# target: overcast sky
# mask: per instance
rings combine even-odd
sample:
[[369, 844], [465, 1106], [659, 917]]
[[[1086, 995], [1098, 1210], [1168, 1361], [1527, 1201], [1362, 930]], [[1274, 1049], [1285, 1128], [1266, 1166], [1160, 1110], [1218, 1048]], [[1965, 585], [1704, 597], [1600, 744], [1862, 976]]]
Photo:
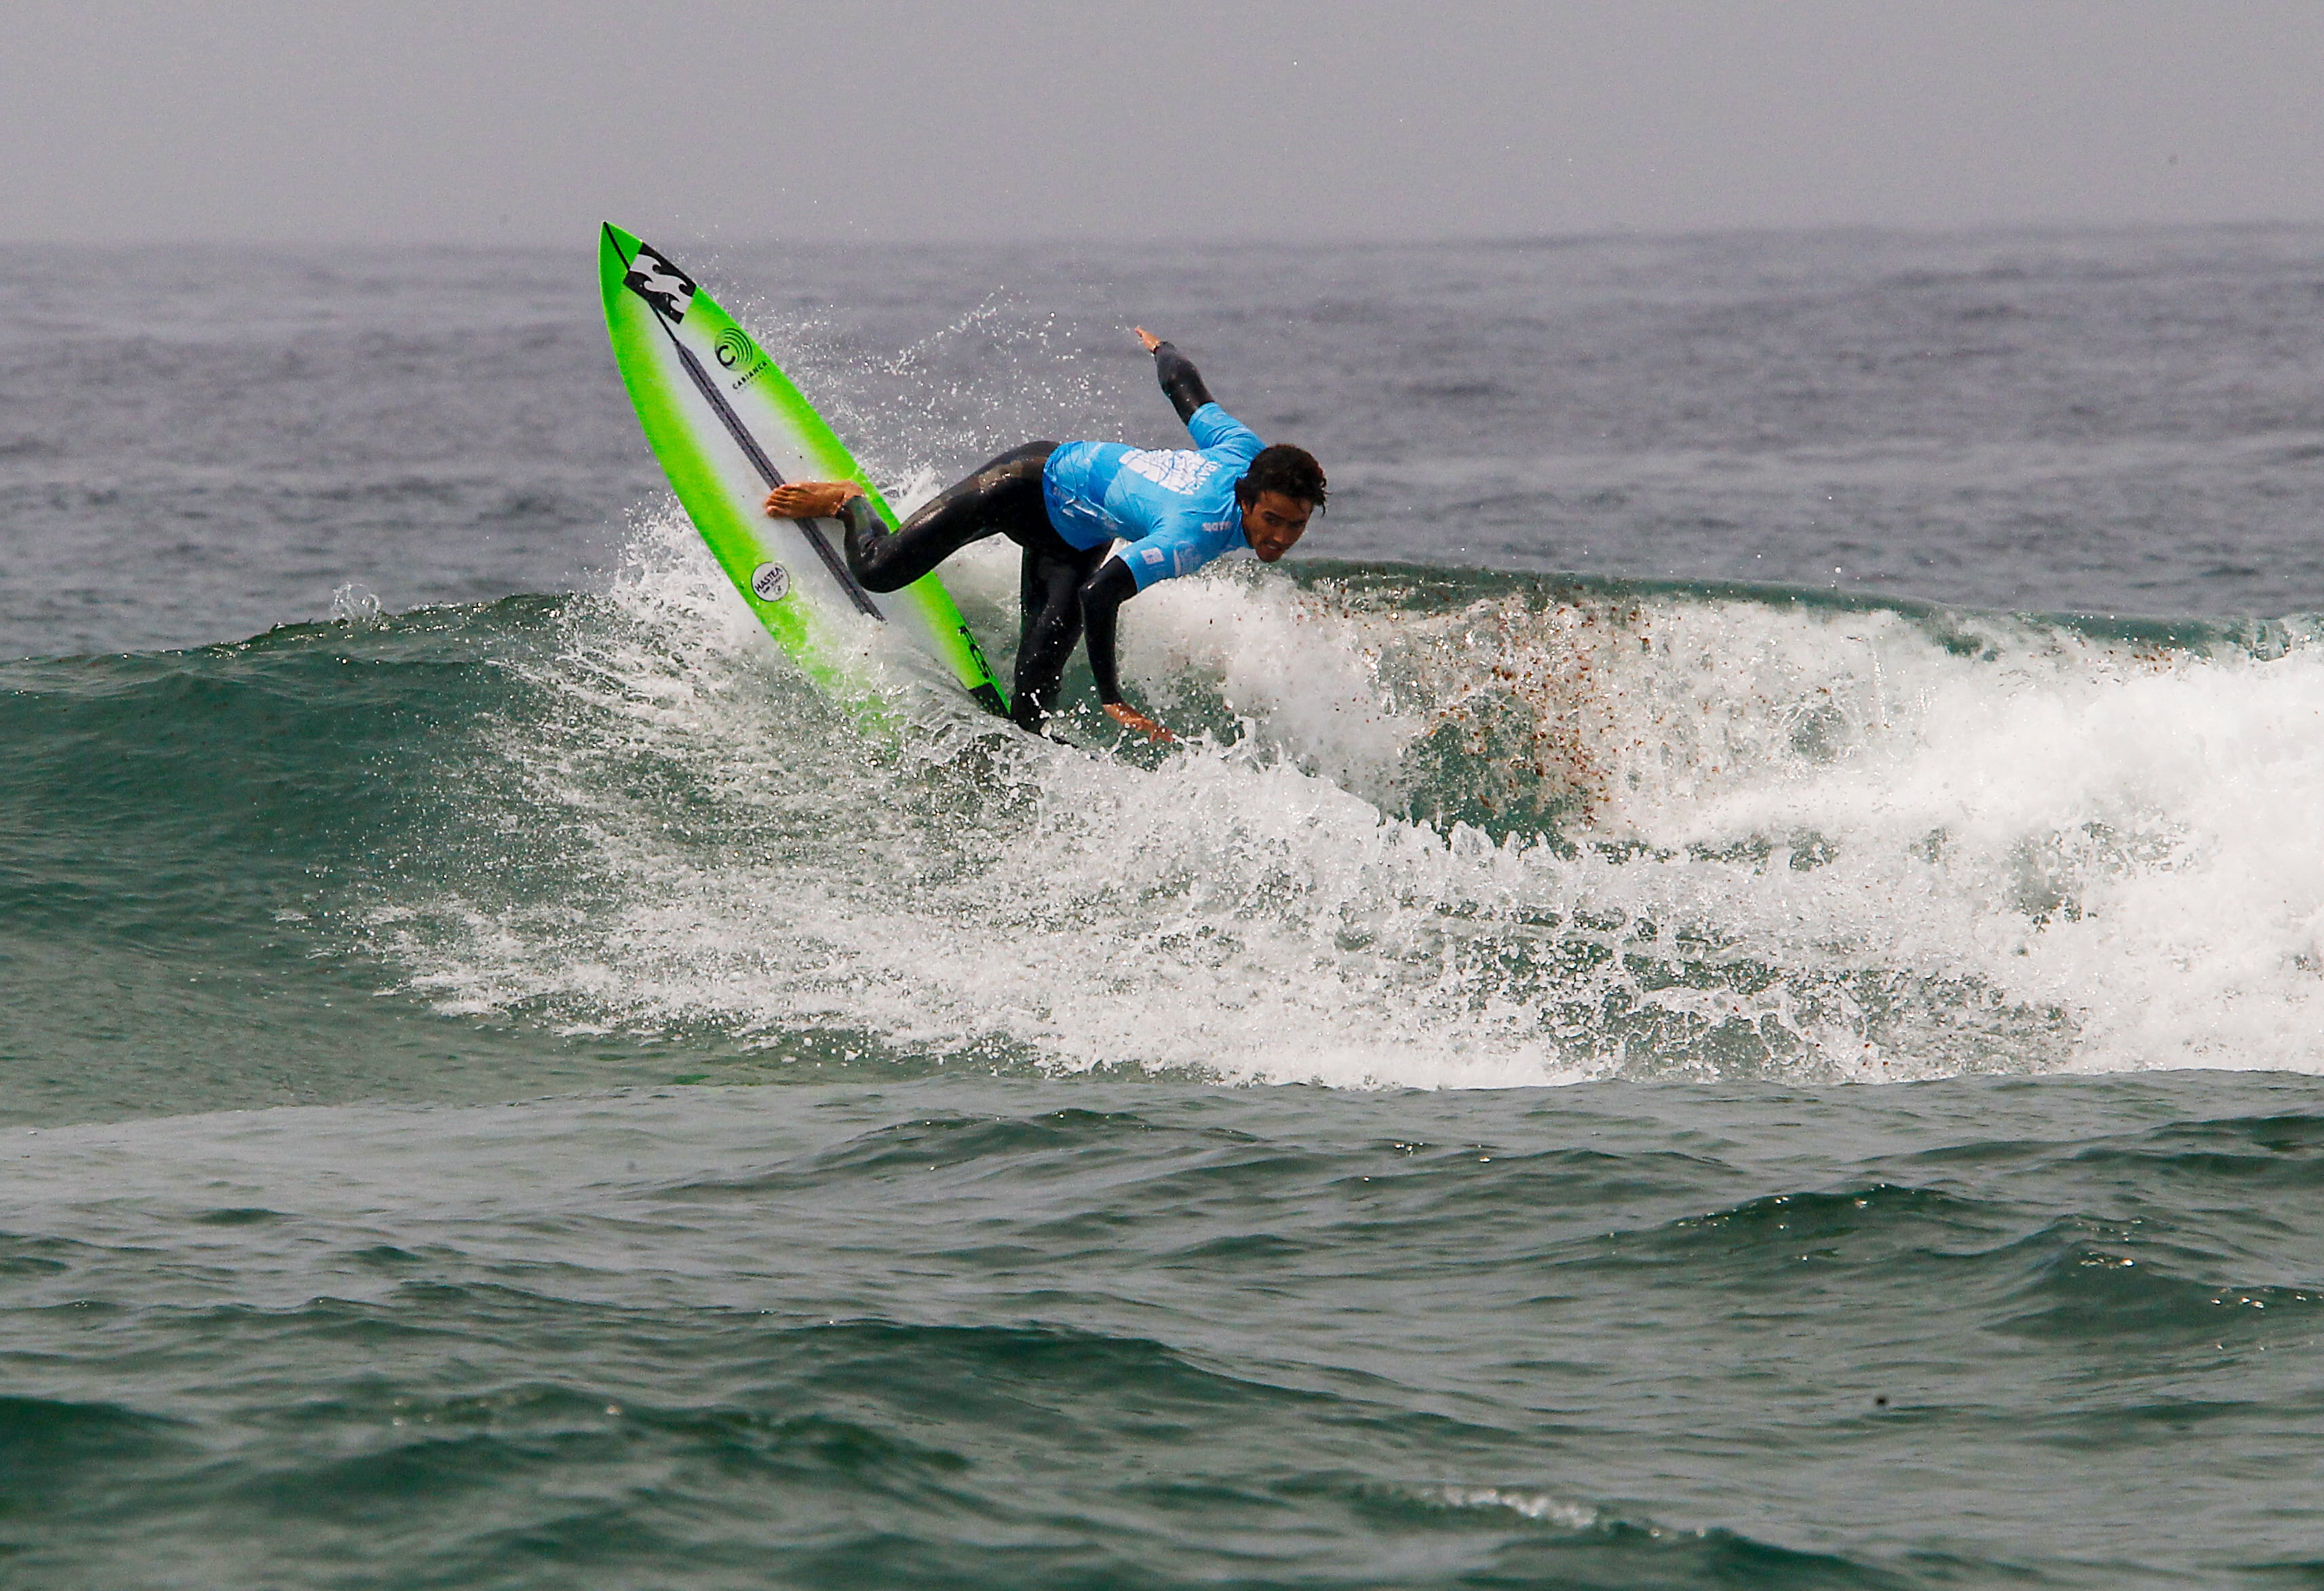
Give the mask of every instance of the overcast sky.
[[0, 235], [16, 242], [222, 238], [572, 243], [606, 217], [658, 236], [752, 238], [1404, 238], [1815, 226], [2324, 219], [2324, 4], [2315, 0], [1731, 0], [1484, 4], [1132, 3], [608, 3], [6, 0], [0, 9]]

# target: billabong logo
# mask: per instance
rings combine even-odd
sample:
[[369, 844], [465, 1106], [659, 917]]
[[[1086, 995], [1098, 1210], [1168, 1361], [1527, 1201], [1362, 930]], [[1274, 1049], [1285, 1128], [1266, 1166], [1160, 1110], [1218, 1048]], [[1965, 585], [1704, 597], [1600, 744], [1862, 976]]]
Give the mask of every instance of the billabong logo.
[[772, 562], [760, 564], [752, 572], [750, 582], [752, 592], [763, 602], [772, 603], [781, 601], [791, 589], [791, 579], [784, 566]]
[[751, 339], [738, 328], [730, 328], [719, 335], [715, 343], [715, 354], [719, 365], [730, 370], [757, 352]]
[[655, 249], [641, 244], [638, 254], [623, 281], [624, 285], [654, 306], [657, 311], [673, 322], [681, 322], [697, 286], [691, 278]]

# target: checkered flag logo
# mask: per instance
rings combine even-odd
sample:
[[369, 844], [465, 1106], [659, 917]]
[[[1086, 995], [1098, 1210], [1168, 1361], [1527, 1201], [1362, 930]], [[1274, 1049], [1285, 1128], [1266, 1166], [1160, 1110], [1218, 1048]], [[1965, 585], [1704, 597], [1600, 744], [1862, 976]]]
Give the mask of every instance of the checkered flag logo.
[[651, 303], [658, 312], [672, 323], [682, 321], [696, 286], [693, 280], [655, 249], [641, 244], [639, 253], [624, 279], [624, 285]]

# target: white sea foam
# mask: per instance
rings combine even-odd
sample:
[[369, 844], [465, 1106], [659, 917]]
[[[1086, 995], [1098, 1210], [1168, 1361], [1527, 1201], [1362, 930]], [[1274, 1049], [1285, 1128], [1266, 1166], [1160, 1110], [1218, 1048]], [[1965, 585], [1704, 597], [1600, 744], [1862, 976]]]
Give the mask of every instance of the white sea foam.
[[[678, 521], [649, 519], [610, 600], [578, 607], [459, 800], [520, 809], [534, 851], [495, 860], [488, 837], [379, 914], [381, 941], [447, 1009], [530, 1008], [574, 1030], [709, 1027], [774, 1048], [818, 1031], [939, 1059], [1006, 1055], [1059, 1070], [1124, 1065], [1350, 1086], [1501, 1086], [1603, 1076], [1915, 1078], [1960, 1071], [2192, 1066], [2324, 1068], [2318, 997], [2324, 927], [2324, 652], [2206, 656], [2100, 642], [2045, 624], [1794, 607], [1744, 599], [1486, 597], [1453, 612], [1424, 611], [1380, 581], [1357, 591], [1248, 569], [1159, 587], [1125, 619], [1125, 672], [1151, 701], [1197, 717], [1223, 699], [1240, 728], [1145, 766], [949, 719], [934, 754], [867, 743], [790, 673]], [[986, 634], [1006, 634], [1015, 574], [1005, 548], [964, 560], [952, 583]]]

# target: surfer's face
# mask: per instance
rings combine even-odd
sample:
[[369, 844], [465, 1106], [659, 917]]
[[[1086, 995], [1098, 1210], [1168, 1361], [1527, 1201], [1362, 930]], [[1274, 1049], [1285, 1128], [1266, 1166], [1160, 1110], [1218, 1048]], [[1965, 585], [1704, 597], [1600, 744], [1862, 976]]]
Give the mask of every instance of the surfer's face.
[[1314, 505], [1276, 491], [1261, 491], [1255, 501], [1243, 507], [1243, 523], [1247, 541], [1259, 560], [1270, 563], [1277, 560], [1295, 546], [1305, 532]]

